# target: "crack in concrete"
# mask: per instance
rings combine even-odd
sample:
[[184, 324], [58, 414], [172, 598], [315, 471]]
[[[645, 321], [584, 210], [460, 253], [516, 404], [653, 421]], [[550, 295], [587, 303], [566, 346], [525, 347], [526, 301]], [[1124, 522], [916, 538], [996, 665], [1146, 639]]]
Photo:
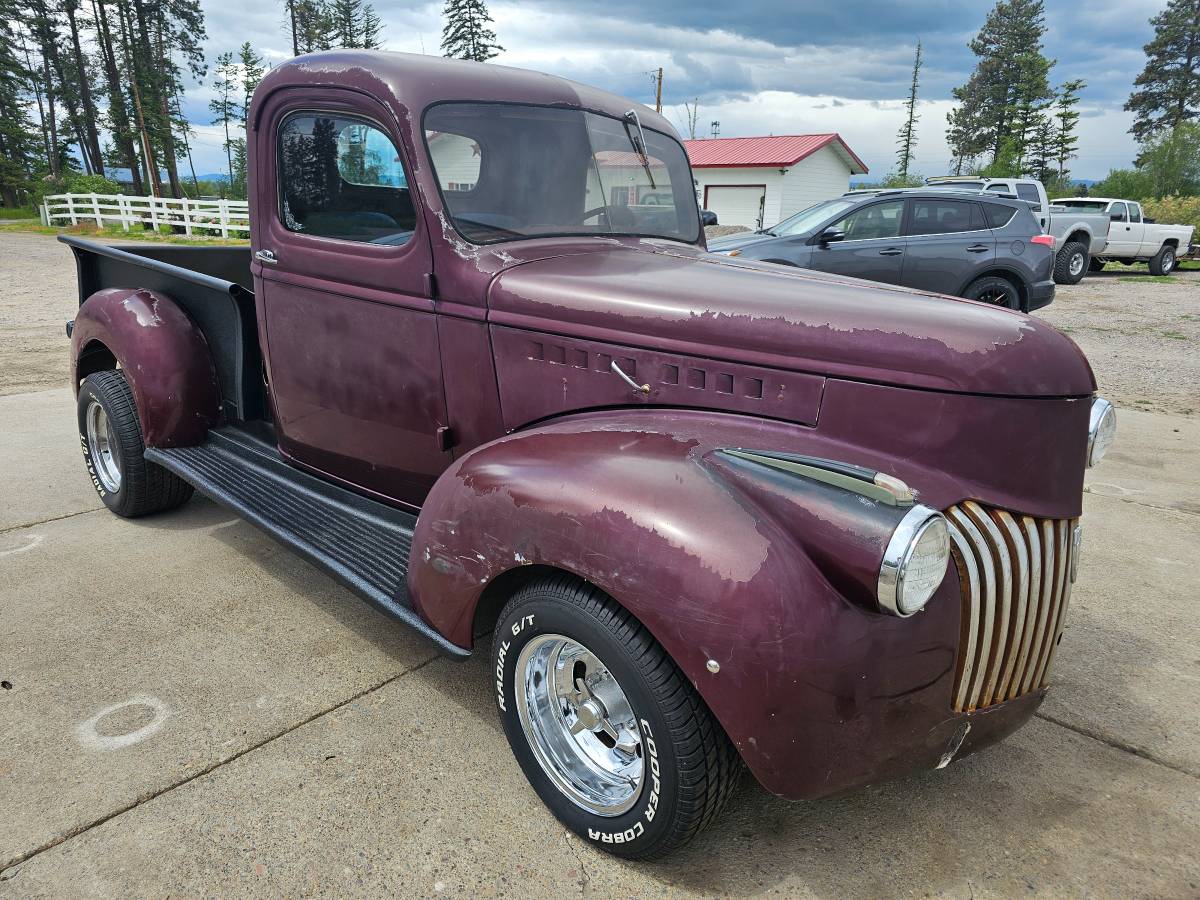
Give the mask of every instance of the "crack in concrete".
[[8, 860], [0, 861], [0, 882], [10, 881], [18, 875], [20, 870], [15, 868], [45, 852], [82, 835], [140, 806], [150, 802], [211, 773], [313, 722], [393, 683], [419, 670], [441, 658], [441, 654], [435, 652], [427, 659], [403, 671], [374, 684], [342, 700], [266, 737], [259, 741], [159, 790], [138, 797], [132, 801], [98, 818], [80, 825]]
[[1094, 491], [1085, 486], [1084, 492], [1093, 496], [1131, 504], [1159, 511], [1165, 511], [1193, 517], [1200, 517], [1200, 513], [1174, 507], [1164, 506], [1146, 502], [1127, 497], [1116, 496], [1098, 491]]
[[1059, 726], [1116, 750], [1121, 751], [1193, 778], [1200, 779], [1200, 773], [1157, 756], [1144, 749], [1108, 736], [1096, 730], [1074, 724], [1039, 711], [1034, 715], [1043, 720]]
[[581, 896], [585, 896], [590, 884], [590, 877], [584, 864], [582, 856], [573, 843], [574, 838], [569, 830], [563, 829], [563, 837], [569, 851], [578, 864], [581, 875], [579, 883]]
[[103, 511], [107, 507], [101, 506], [95, 508], [69, 513], [40, 520], [0, 528], [0, 534], [4, 534], [15, 531], [32, 528], [41, 525], [95, 512]]

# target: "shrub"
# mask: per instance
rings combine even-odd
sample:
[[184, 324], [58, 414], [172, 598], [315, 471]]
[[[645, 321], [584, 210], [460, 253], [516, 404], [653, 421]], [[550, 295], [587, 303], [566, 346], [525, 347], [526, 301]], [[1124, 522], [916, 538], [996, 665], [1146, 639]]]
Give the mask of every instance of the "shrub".
[[72, 174], [66, 180], [66, 193], [71, 193], [115, 195], [122, 192], [118, 183], [101, 175], [94, 175]]
[[[1196, 229], [1196, 235], [1200, 236], [1200, 196], [1190, 196], [1186, 197], [1165, 197], [1160, 200], [1147, 200], [1143, 205], [1145, 214], [1164, 224], [1193, 225]], [[1198, 239], [1194, 235], [1193, 240]]]

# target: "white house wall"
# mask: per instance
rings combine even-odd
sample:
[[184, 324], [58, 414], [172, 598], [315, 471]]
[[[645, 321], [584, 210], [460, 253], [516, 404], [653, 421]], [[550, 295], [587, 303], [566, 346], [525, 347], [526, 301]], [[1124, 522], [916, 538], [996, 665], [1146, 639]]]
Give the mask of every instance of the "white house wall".
[[[778, 168], [704, 168], [694, 170], [694, 176], [698, 184], [698, 198], [703, 205], [705, 198], [705, 187], [711, 185], [765, 185], [764, 225], [774, 224], [779, 218], [782, 177]], [[721, 221], [722, 225], [743, 225], [747, 227], [755, 227], [755, 222], [729, 222]]]
[[781, 178], [781, 206], [778, 218], [766, 222], [767, 227], [815, 203], [839, 196], [849, 190], [850, 168], [836, 151], [827, 145], [798, 163]]
[[[812, 204], [838, 196], [849, 190], [850, 167], [831, 146], [825, 146], [781, 174], [779, 167], [698, 168], [693, 170], [698, 186], [698, 199], [704, 204], [705, 187], [711, 185], [766, 185], [763, 226], [769, 227]], [[721, 221], [722, 225], [742, 225], [754, 228], [754, 222], [729, 222]]]

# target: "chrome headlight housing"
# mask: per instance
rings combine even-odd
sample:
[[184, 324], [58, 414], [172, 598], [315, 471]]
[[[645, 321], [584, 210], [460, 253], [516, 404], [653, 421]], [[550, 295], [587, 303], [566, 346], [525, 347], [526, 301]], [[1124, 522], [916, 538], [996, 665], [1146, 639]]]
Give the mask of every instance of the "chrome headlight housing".
[[890, 613], [902, 617], [910, 616], [923, 608], [941, 584], [945, 576], [950, 556], [950, 539], [946, 521], [942, 514], [918, 503], [909, 510], [894, 531], [884, 554], [879, 573], [877, 598], [881, 608]]
[[1095, 466], [1106, 454], [1115, 438], [1116, 426], [1115, 409], [1110, 402], [1100, 397], [1096, 397], [1093, 401], [1090, 414], [1087, 459], [1087, 467]]

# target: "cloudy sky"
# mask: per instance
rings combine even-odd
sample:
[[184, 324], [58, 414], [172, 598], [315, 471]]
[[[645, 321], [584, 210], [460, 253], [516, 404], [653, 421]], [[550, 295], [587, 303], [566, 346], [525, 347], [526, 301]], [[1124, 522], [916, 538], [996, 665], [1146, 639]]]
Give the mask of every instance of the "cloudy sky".
[[[944, 133], [951, 88], [966, 81], [974, 62], [967, 45], [993, 4], [991, 0], [929, 0], [834, 2], [740, 0], [524, 0], [489, 4], [500, 41], [506, 49], [494, 62], [562, 75], [653, 104], [652, 70], [664, 68], [664, 111], [682, 133], [687, 129], [683, 102], [699, 98], [698, 136], [709, 136], [709, 122], [719, 120], [722, 137], [838, 131], [877, 176], [887, 173], [894, 161], [895, 134], [901, 122], [915, 42], [920, 37], [925, 48], [915, 169], [925, 175], [945, 173], [949, 159]], [[1076, 177], [1095, 179], [1130, 163], [1136, 149], [1127, 131], [1131, 118], [1121, 108], [1145, 62], [1142, 47], [1153, 34], [1147, 20], [1165, 6], [1165, 0], [1089, 0], [1083, 6], [1048, 0], [1045, 54], [1058, 61], [1050, 74], [1055, 83], [1079, 77], [1089, 82], [1081, 101], [1080, 152], [1071, 169]], [[207, 18], [209, 60], [248, 39], [270, 63], [291, 56], [281, 1], [250, 4], [236, 0], [202, 0]], [[439, 53], [442, 3], [406, 3], [401, 0], [376, 0], [388, 50]], [[208, 82], [189, 87], [184, 112], [196, 126], [195, 154], [198, 173], [224, 170], [219, 129], [207, 124]]]

